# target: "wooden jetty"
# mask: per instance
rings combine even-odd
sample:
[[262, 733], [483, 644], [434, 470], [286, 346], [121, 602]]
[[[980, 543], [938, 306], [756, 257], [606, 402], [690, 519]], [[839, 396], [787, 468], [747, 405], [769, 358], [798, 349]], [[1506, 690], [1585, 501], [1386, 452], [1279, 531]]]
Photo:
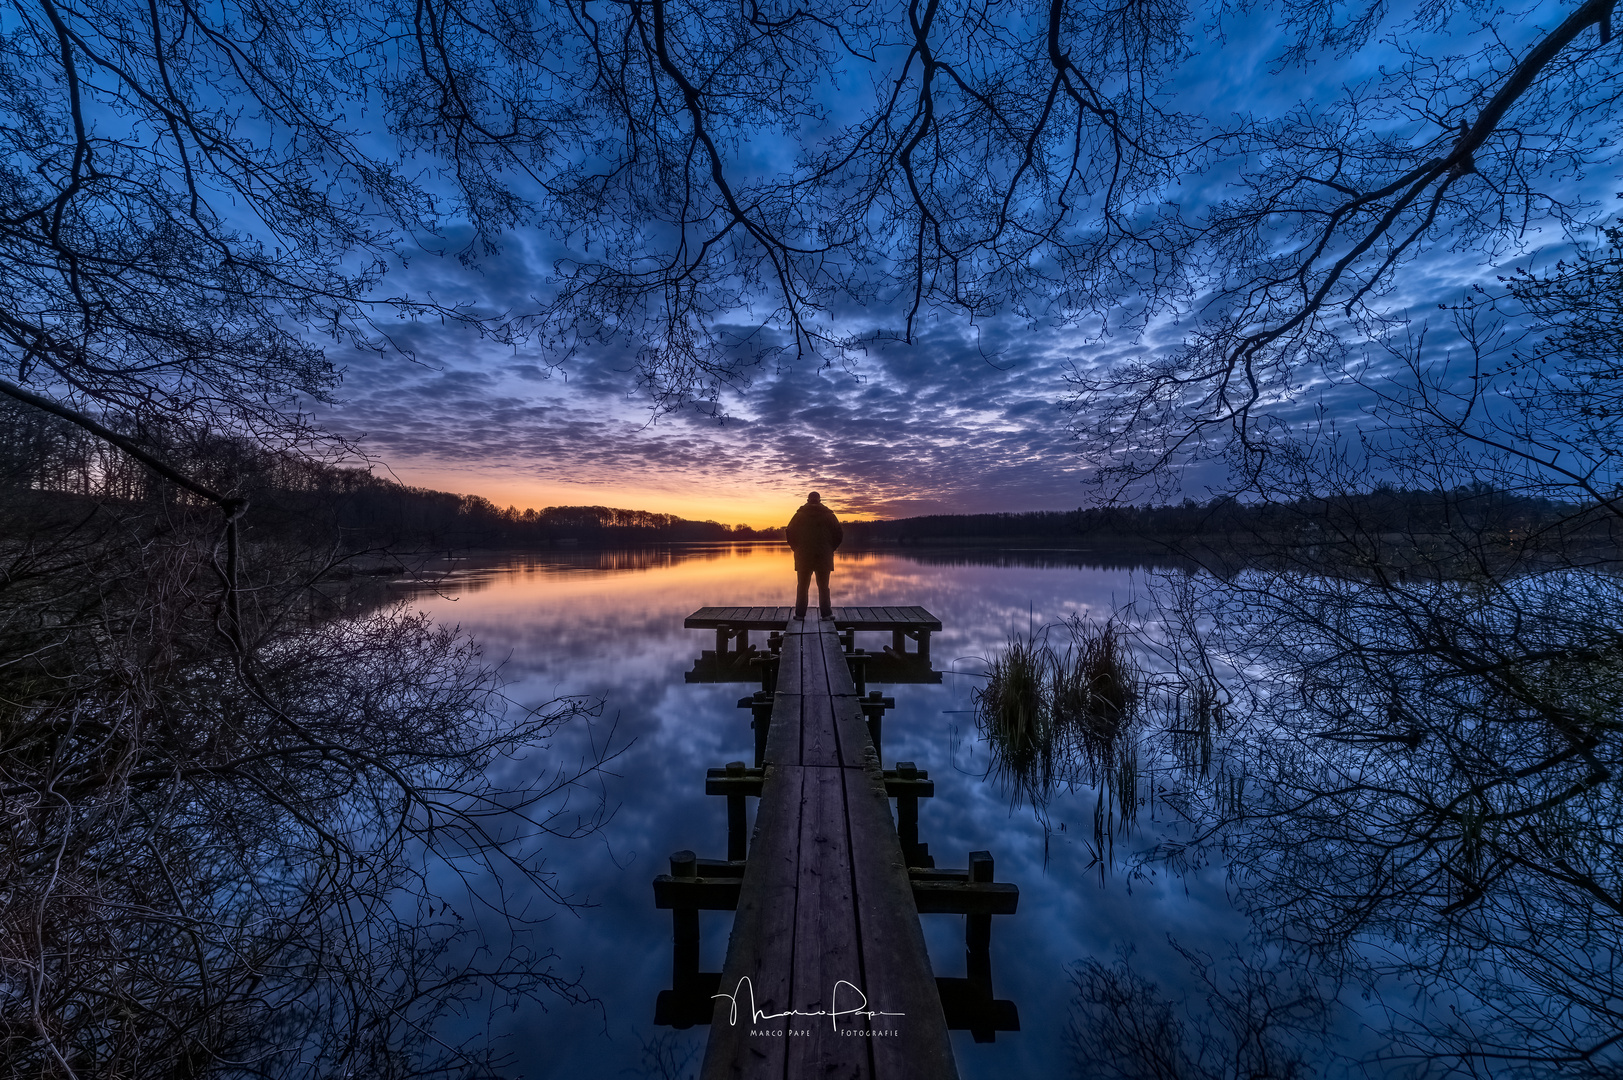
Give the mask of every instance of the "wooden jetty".
[[[748, 630], [773, 630], [773, 653], [762, 667], [763, 692], [739, 703], [751, 706], [757, 725], [757, 767], [738, 762], [710, 771], [705, 790], [729, 797], [727, 860], [701, 860], [685, 850], [672, 856], [671, 871], [654, 882], [656, 906], [673, 910], [673, 988], [661, 994], [655, 1020], [680, 1026], [709, 1021], [711, 1033], [701, 1075], [705, 1078], [951, 1078], [957, 1075], [947, 1034], [949, 1027], [972, 1029], [978, 1041], [1019, 1026], [1013, 1003], [992, 1000], [989, 952], [990, 915], [1014, 912], [1019, 889], [993, 880], [990, 854], [972, 851], [968, 871], [937, 870], [918, 836], [918, 799], [935, 793], [927, 773], [906, 762], [884, 771], [876, 744], [879, 717], [892, 700], [860, 693], [848, 647], [852, 629], [878, 629], [913, 635], [923, 651], [940, 622], [921, 608], [837, 608], [833, 619], [791, 620], [789, 608], [703, 608], [687, 620], [687, 627], [718, 630], [718, 651], [735, 635], [746, 652]], [[969, 978], [937, 979], [932, 972], [918, 916], [922, 911], [965, 914]], [[723, 971], [698, 972], [699, 909], [737, 910]], [[745, 797], [760, 798], [752, 839], [744, 843]], [[889, 800], [898, 799], [898, 820], [893, 820]]]

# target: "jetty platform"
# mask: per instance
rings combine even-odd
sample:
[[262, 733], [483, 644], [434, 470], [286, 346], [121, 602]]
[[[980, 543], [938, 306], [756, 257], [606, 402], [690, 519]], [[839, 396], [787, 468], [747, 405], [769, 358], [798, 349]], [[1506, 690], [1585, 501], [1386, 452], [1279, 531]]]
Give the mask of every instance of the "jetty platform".
[[[924, 608], [916, 606], [836, 606], [831, 620], [821, 620], [814, 625], [825, 628], [831, 622], [835, 632], [872, 631], [892, 631], [890, 651], [915, 657], [928, 664], [931, 633], [942, 629], [942, 622]], [[684, 627], [691, 629], [712, 629], [716, 631], [716, 654], [720, 656], [729, 652], [729, 641], [737, 640], [737, 651], [748, 651], [748, 632], [782, 630], [789, 622], [793, 613], [792, 607], [702, 607], [684, 620]], [[917, 641], [917, 651], [906, 652], [907, 639]], [[808, 613], [816, 619], [816, 611]]]

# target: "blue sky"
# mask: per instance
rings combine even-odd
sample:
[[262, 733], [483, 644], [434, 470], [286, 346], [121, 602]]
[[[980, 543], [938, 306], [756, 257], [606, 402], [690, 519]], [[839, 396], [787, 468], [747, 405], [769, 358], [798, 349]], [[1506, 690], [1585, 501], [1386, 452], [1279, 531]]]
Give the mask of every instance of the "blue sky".
[[[416, 358], [334, 350], [328, 355], [347, 370], [340, 407], [319, 415], [335, 429], [357, 437], [389, 472], [409, 483], [483, 495], [503, 505], [608, 504], [756, 525], [782, 524], [810, 487], [847, 515], [891, 517], [927, 513], [1075, 508], [1092, 497], [1084, 483], [1088, 469], [1068, 431], [1066, 365], [1091, 367], [1174, 348], [1199, 315], [1187, 309], [1154, 322], [1146, 334], [1099, 337], [1002, 314], [974, 322], [946, 312], [929, 319], [915, 343], [878, 346], [850, 363], [819, 369], [815, 361], [764, 365], [716, 408], [657, 413], [639, 392], [628, 353], [581, 353], [564, 360], [538, 343], [504, 346], [459, 327], [400, 323], [394, 340]], [[1203, 112], [1213, 123], [1277, 116], [1298, 105], [1322, 105], [1402, 57], [1391, 43], [1277, 72], [1269, 62], [1284, 42], [1271, 9], [1226, 18], [1221, 40], [1195, 29], [1194, 56], [1181, 68], [1172, 107]], [[523, 313], [545, 302], [555, 242], [538, 229], [509, 234], [502, 252], [471, 265], [426, 256], [394, 271], [384, 288], [462, 300], [485, 311]], [[1436, 306], [1497, 272], [1487, 255], [1438, 247], [1401, 271], [1385, 306], [1431, 320], [1434, 344], [1446, 346]], [[1299, 416], [1320, 402], [1347, 429], [1366, 422], [1367, 394], [1334, 379], [1309, 373]], [[1232, 166], [1187, 178], [1167, 195], [1192, 217], [1230, 192]], [[1558, 4], [1498, 17], [1505, 38], [1525, 44], [1566, 12]], [[1535, 220], [1510, 254], [1553, 261], [1564, 240], [1558, 228]], [[1614, 168], [1558, 181], [1597, 200], [1619, 186]], [[1406, 34], [1403, 40], [1424, 54], [1470, 48], [1467, 37]], [[898, 313], [873, 307], [836, 311], [835, 321], [863, 327], [891, 324]], [[1201, 498], [1215, 473], [1187, 476], [1184, 493]], [[741, 171], [770, 165], [774, 150], [754, 147]]]

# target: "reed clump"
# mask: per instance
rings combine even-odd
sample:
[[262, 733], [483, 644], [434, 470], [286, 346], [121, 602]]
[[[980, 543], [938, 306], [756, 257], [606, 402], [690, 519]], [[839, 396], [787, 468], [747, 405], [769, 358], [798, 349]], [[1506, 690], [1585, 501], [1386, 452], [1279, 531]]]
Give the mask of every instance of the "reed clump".
[[1031, 638], [1014, 637], [999, 657], [993, 659], [986, 685], [975, 691], [977, 718], [992, 749], [996, 769], [1007, 774], [1022, 787], [1044, 795], [1053, 782], [1055, 744], [1051, 708], [1045, 692], [1051, 656], [1048, 650]]
[[1097, 627], [1074, 618], [1068, 625], [1071, 640], [1064, 654], [1055, 657], [1049, 680], [1053, 725], [1058, 735], [1075, 746], [1095, 782], [1116, 765], [1118, 739], [1132, 724], [1140, 697], [1142, 675], [1134, 661], [1121, 627], [1112, 619]]
[[1135, 722], [1143, 677], [1133, 658], [1125, 630], [1112, 619], [1101, 625], [1074, 619], [1065, 625], [1070, 639], [1062, 653], [1045, 643], [1046, 634], [1014, 639], [991, 663], [986, 684], [975, 692], [977, 719], [992, 751], [992, 769], [1038, 803], [1046, 799], [1057, 782], [1070, 783], [1083, 780], [1100, 786], [1126, 815], [1128, 804], [1137, 802], [1137, 746], [1128, 735]]

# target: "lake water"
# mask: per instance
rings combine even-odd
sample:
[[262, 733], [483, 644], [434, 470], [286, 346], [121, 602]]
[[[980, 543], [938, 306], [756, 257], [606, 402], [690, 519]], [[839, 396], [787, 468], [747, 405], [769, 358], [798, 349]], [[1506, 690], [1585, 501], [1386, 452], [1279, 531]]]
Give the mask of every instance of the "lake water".
[[[558, 912], [544, 932], [563, 974], [580, 976], [597, 1004], [528, 1006], [501, 1018], [525, 1077], [696, 1076], [707, 1028], [674, 1031], [653, 1025], [655, 997], [670, 981], [671, 917], [654, 907], [651, 880], [667, 870], [670, 852], [690, 848], [702, 857], [725, 858], [725, 800], [703, 794], [705, 769], [753, 756], [749, 712], [735, 703], [755, 688], [746, 684], [688, 684], [683, 677], [715, 635], [682, 627], [683, 618], [701, 606], [786, 604], [793, 600], [792, 556], [780, 544], [626, 552], [572, 552], [467, 563], [433, 589], [399, 585], [409, 603], [473, 635], [503, 668], [509, 697], [525, 706], [572, 694], [602, 699], [597, 720], [571, 722], [527, 768], [574, 762], [606, 746], [620, 751], [601, 776], [601, 793], [614, 813], [604, 828], [585, 840], [552, 842], [547, 854], [561, 890], [590, 907]], [[1065, 1033], [1076, 995], [1068, 973], [1090, 956], [1107, 963], [1131, 948], [1134, 968], [1176, 996], [1188, 981], [1187, 965], [1168, 945], [1169, 936], [1216, 954], [1245, 933], [1245, 921], [1230, 904], [1220, 869], [1135, 878], [1093, 862], [1093, 790], [1061, 794], [1047, 806], [1047, 825], [987, 776], [987, 746], [977, 737], [971, 692], [987, 658], [1014, 634], [1079, 613], [1102, 619], [1143, 592], [1144, 568], [1088, 566], [1076, 552], [932, 552], [920, 557], [890, 552], [841, 554], [833, 578], [836, 605], [920, 605], [945, 625], [932, 641], [933, 666], [945, 673], [941, 684], [884, 686], [897, 703], [884, 722], [884, 761], [913, 761], [936, 781], [936, 796], [920, 803], [920, 834], [941, 866], [964, 866], [968, 851], [987, 848], [996, 859], [996, 879], [1020, 886], [1019, 913], [993, 919], [992, 958], [996, 996], [1016, 1002], [1022, 1029], [976, 1045], [968, 1032], [953, 1032], [953, 1049], [963, 1077], [1064, 1076], [1073, 1071]], [[964, 975], [963, 917], [931, 914], [921, 919], [936, 975]], [[732, 915], [703, 913], [702, 970], [721, 969]], [[1170, 824], [1144, 814], [1139, 831], [1117, 841], [1118, 849], [1146, 845]], [[889, 633], [858, 637], [858, 645], [877, 651]]]

